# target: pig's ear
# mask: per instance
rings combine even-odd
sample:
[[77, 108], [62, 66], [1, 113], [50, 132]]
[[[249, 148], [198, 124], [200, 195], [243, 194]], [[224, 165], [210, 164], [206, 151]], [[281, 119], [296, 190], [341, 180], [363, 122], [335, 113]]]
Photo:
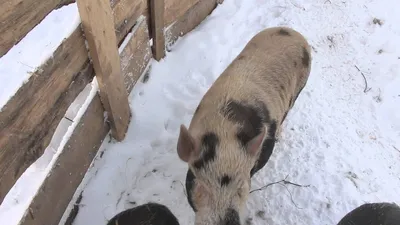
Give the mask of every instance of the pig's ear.
[[246, 147], [246, 151], [252, 156], [256, 156], [256, 154], [260, 151], [264, 140], [266, 135], [266, 130], [265, 126], [262, 126], [261, 131], [261, 132], [247, 143], [245, 149]]
[[180, 159], [185, 162], [188, 162], [191, 156], [195, 151], [196, 147], [195, 140], [186, 127], [182, 124], [180, 127], [180, 133], [178, 139], [177, 148], [177, 152]]

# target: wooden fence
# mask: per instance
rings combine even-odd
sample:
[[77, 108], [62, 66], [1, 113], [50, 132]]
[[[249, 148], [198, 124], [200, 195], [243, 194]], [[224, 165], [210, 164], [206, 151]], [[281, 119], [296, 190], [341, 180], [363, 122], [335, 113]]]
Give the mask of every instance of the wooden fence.
[[[19, 225], [54, 225], [58, 223], [105, 137], [110, 130], [115, 140], [123, 140], [130, 120], [130, 112], [127, 97], [138, 80], [150, 67], [151, 58], [158, 60], [165, 56], [165, 48], [194, 28], [217, 7], [217, 0], [99, 0], [95, 1], [85, 0], [64, 0], [8, 0], [0, 2], [0, 58], [4, 55], [52, 11], [68, 4], [77, 4], [82, 24], [59, 45], [51, 57], [34, 72], [29, 79], [6, 104], [0, 112], [0, 205], [9, 191], [25, 170], [41, 156], [51, 140], [57, 127], [71, 104], [87, 85], [96, 77], [100, 91], [94, 96], [48, 175], [43, 182]], [[118, 48], [123, 42], [128, 43], [119, 54]], [[104, 112], [108, 115], [108, 122], [104, 123]]]

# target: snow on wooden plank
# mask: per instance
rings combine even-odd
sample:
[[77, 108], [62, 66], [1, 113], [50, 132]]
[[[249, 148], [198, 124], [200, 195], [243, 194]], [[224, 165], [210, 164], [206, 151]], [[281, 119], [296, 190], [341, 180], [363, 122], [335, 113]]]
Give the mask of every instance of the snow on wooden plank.
[[20, 225], [55, 224], [57, 224], [70, 200], [77, 186], [78, 186], [102, 142], [109, 130], [109, 126], [104, 120], [104, 112], [100, 97], [96, 94], [97, 90], [94, 90], [95, 94], [93, 98], [88, 97], [89, 103], [86, 111], [80, 120], [76, 121], [76, 127], [70, 138], [66, 143], [61, 153], [55, 162], [52, 170], [43, 183], [20, 223]]
[[145, 70], [152, 57], [151, 48], [149, 42], [149, 34], [147, 22], [146, 18], [144, 16], [140, 16], [135, 26], [132, 30], [128, 35], [126, 39], [126, 45], [120, 47], [121, 68], [124, 75], [124, 80], [125, 86], [128, 92], [131, 92], [131, 90]]
[[[89, 75], [90, 69], [84, 69], [79, 73], [88, 61], [84, 41], [80, 30], [76, 30], [56, 51], [53, 58], [49, 59], [41, 68], [31, 78], [28, 83], [21, 88], [8, 104], [4, 107], [0, 113], [0, 202], [23, 172], [38, 158], [42, 155], [44, 150], [49, 143], [54, 132], [59, 122], [64, 115], [68, 107], [90, 79]], [[72, 81], [78, 78], [76, 82]]]
[[154, 0], [150, 0], [149, 11], [150, 11], [151, 25], [153, 43], [152, 47], [154, 58], [158, 61], [165, 56], [165, 48], [164, 27], [164, 1]]
[[0, 41], [0, 58], [5, 54], [16, 44], [32, 29], [50, 13], [60, 2], [60, 0], [9, 0], [7, 1], [0, 1], [0, 32], [1, 36]]
[[182, 16], [176, 21], [167, 28], [165, 30], [165, 35], [166, 39], [167, 47], [168, 48], [174, 44], [179, 37], [184, 35], [194, 29], [198, 25], [216, 8], [217, 4], [217, 0], [201, 0], [194, 5]]
[[[169, 25], [178, 19], [186, 13], [192, 6], [196, 4], [200, 0], [183, 0], [185, 1], [179, 0], [164, 0], [165, 9], [164, 12], [164, 26], [168, 26]], [[202, 0], [199, 2], [204, 1], [208, 1], [206, 0]]]
[[100, 94], [103, 105], [108, 114], [111, 126], [112, 134], [115, 139], [119, 141], [123, 140], [129, 124], [131, 115], [126, 89], [124, 87], [123, 79], [121, 71], [119, 54], [117, 48], [118, 44], [114, 29], [113, 18], [111, 6], [109, 0], [100, 0], [96, 2], [88, 0], [79, 0], [77, 3], [85, 35], [87, 40], [89, 51], [96, 74], [100, 89]]
[[[0, 204], [10, 189], [23, 172], [34, 162], [41, 156], [48, 145], [53, 135], [58, 124], [63, 117], [68, 107], [79, 93], [91, 79], [93, 75], [92, 71], [93, 67], [89, 63], [88, 54], [85, 45], [85, 39], [79, 26], [57, 49], [51, 58], [36, 71], [32, 75], [29, 79], [7, 103], [0, 112]], [[144, 13], [145, 6], [136, 7], [135, 10], [130, 12], [131, 17], [114, 26], [121, 28], [116, 33], [118, 42], [121, 42], [130, 29], [129, 24], [134, 25], [138, 16]], [[115, 17], [119, 17], [119, 13], [127, 14], [120, 10], [125, 8], [118, 5], [127, 1], [122, 0], [115, 4], [114, 9], [119, 9], [118, 13], [113, 12]], [[126, 10], [132, 10], [128, 6]]]
[[[109, 125], [104, 120], [104, 110], [97, 92], [97, 86], [93, 85], [91, 92], [82, 107], [78, 112], [70, 131], [72, 133], [68, 140], [64, 140], [64, 146], [61, 153], [54, 163], [50, 173], [41, 186], [24, 215], [24, 217], [19, 224], [22, 225], [45, 224], [58, 224], [76, 190], [83, 178], [107, 133], [110, 129]], [[121, 65], [126, 82], [125, 85], [127, 91], [130, 92], [140, 76], [148, 67], [151, 57], [151, 51], [146, 20], [142, 15], [136, 23], [136, 24], [128, 38], [127, 43], [121, 52]], [[87, 133], [91, 133], [88, 137]]]

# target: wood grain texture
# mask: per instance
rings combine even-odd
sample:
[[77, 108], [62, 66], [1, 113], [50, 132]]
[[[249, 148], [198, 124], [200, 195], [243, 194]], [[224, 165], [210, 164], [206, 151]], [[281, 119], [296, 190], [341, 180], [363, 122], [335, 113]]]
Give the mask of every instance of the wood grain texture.
[[201, 1], [208, 1], [206, 0], [163, 0], [165, 1], [164, 6], [165, 4], [164, 21], [164, 26], [166, 27], [168, 26], [185, 14], [190, 8], [198, 2]]
[[19, 224], [21, 225], [58, 224], [62, 214], [71, 199], [76, 188], [82, 180], [86, 171], [89, 167], [101, 144], [109, 130], [108, 123], [104, 123], [104, 110], [99, 95], [96, 95], [89, 105], [87, 110], [83, 116], [56, 162], [55, 165], [60, 165], [53, 168], [50, 175], [46, 177], [38, 192], [31, 203], [27, 212]]
[[141, 16], [132, 31], [132, 35], [130, 40], [126, 46], [123, 50], [120, 55], [121, 61], [121, 68], [124, 75], [124, 83], [126, 88], [129, 93], [145, 70], [152, 57], [151, 48], [149, 42], [149, 35], [147, 21], [145, 17]]
[[76, 2], [76, 0], [60, 0], [60, 1], [56, 7], [54, 8], [57, 9], [58, 9], [62, 7]]
[[[88, 53], [85, 46], [85, 39], [79, 26], [57, 49], [54, 53], [52, 58], [49, 58], [46, 63], [41, 66], [5, 105], [0, 112], [0, 204], [10, 189], [23, 172], [37, 159], [41, 156], [48, 145], [53, 135], [56, 128], [69, 106], [84, 87], [93, 78], [93, 65], [89, 64]], [[144, 5], [133, 8], [126, 8], [130, 13], [122, 13], [129, 16], [126, 20], [122, 20], [121, 24], [115, 23], [117, 39], [120, 43], [136, 22], [138, 16], [144, 13], [147, 6], [147, 2], [140, 1]], [[137, 0], [121, 0], [114, 5], [114, 9], [118, 9], [121, 14], [124, 8], [118, 4], [129, 1], [136, 4]], [[114, 16], [118, 18], [119, 13], [114, 12]]]
[[184, 35], [192, 30], [196, 27], [216, 8], [217, 4], [217, 0], [201, 0], [194, 5], [182, 16], [175, 22], [165, 30], [166, 43], [167, 50], [169, 51], [170, 46], [174, 44], [179, 37]]
[[[56, 51], [53, 58], [49, 59], [41, 68], [47, 68], [34, 73], [27, 83], [21, 88], [7, 105], [4, 106], [0, 114], [0, 202], [2, 202], [4, 197], [22, 173], [38, 158], [43, 154], [44, 150], [48, 145], [55, 130], [58, 124], [63, 117], [70, 104], [90, 80], [90, 68], [81, 69], [89, 64], [87, 53], [81, 31], [77, 29]], [[69, 53], [74, 51], [74, 55]], [[72, 84], [75, 79], [77, 80]]]
[[[83, 116], [56, 162], [55, 165], [63, 165], [53, 167], [52, 171], [41, 186], [39, 191], [34, 198], [19, 225], [58, 224], [73, 196], [84, 176], [99, 148], [101, 143], [110, 129], [109, 124], [104, 122], [104, 109], [101, 103], [99, 95], [96, 95], [91, 102], [87, 110]], [[125, 86], [129, 93], [141, 74], [145, 72], [148, 63], [150, 63], [151, 53], [146, 19], [142, 17], [137, 22], [132, 32], [131, 38], [121, 53], [121, 59], [126, 60], [126, 65], [122, 66], [125, 79], [127, 82]], [[73, 216], [68, 221], [72, 224]], [[75, 213], [79, 210], [75, 208]]]
[[115, 27], [116, 34], [120, 44], [123, 38], [131, 29], [135, 24], [140, 15], [145, 15], [147, 18], [147, 11], [148, 5], [147, 0], [117, 0], [112, 1], [113, 5], [113, 11]]
[[0, 4], [0, 58], [5, 54], [16, 44], [33, 28], [38, 24], [62, 1], [60, 0], [2, 0]]
[[108, 115], [108, 118], [111, 124], [112, 136], [118, 141], [123, 141], [130, 121], [131, 114], [129, 106], [128, 97], [127, 93], [124, 87], [123, 78], [121, 73], [120, 60], [117, 46], [118, 44], [115, 32], [112, 12], [109, 0], [100, 0], [96, 1], [86, 0], [78, 0], [77, 3], [83, 29], [88, 43], [89, 51], [95, 71], [100, 90], [100, 94], [102, 102]]
[[165, 48], [164, 27], [164, 0], [150, 0], [149, 8], [150, 12], [151, 24], [151, 30], [153, 42], [152, 49], [154, 58], [158, 61], [164, 57], [165, 55]]

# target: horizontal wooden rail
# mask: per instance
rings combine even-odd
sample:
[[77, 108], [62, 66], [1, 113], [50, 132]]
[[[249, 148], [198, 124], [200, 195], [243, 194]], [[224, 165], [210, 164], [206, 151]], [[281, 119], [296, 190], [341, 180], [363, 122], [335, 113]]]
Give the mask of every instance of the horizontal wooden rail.
[[[79, 26], [55, 51], [52, 58], [48, 59], [46, 63], [42, 65], [5, 105], [0, 113], [0, 204], [10, 189], [25, 170], [42, 155], [49, 143], [57, 126], [71, 103], [93, 77], [93, 67], [89, 64], [88, 53], [85, 46], [85, 41], [82, 30]], [[117, 40], [119, 44], [136, 22], [138, 17], [147, 11], [147, 0], [120, 0], [114, 6], [113, 11]], [[34, 3], [32, 7], [38, 4]]]
[[168, 50], [171, 45], [173, 45], [178, 38], [186, 34], [192, 30], [196, 27], [216, 8], [217, 4], [217, 0], [201, 0], [195, 4], [190, 8], [170, 26], [165, 30], [165, 37]]
[[[104, 122], [104, 109], [98, 94], [97, 93], [90, 103], [86, 111], [82, 117], [55, 163], [50, 173], [44, 181], [25, 214], [19, 225], [58, 224], [77, 188], [81, 182], [85, 174], [110, 128], [108, 124]], [[144, 17], [140, 17], [138, 22], [133, 31], [129, 41], [121, 53], [121, 66], [123, 69], [123, 75], [129, 83], [125, 83], [126, 90], [130, 92], [133, 86], [148, 67], [147, 64], [150, 63], [151, 49], [149, 42], [148, 26]], [[129, 63], [124, 66], [124, 62]]]
[[[164, 14], [164, 26], [167, 27], [179, 18], [183, 16], [191, 7], [200, 1], [209, 1], [207, 0], [163, 0], [165, 1], [164, 6], [165, 7]], [[158, 1], [160, 0], [155, 0]]]

